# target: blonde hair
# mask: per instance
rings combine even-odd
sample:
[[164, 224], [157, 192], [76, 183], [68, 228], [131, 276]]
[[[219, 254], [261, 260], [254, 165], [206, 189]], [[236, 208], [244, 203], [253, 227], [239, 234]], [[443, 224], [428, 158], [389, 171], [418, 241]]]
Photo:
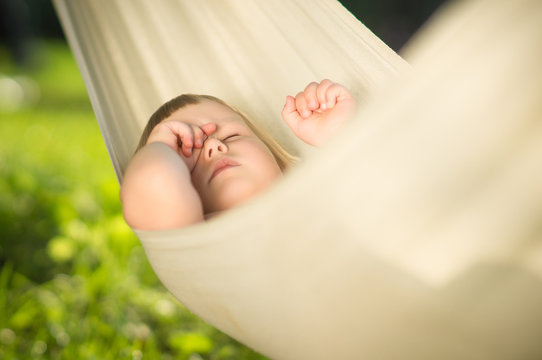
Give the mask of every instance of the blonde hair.
[[205, 100], [212, 101], [227, 107], [239, 115], [247, 125], [255, 134], [270, 150], [282, 171], [286, 170], [298, 159], [287, 151], [271, 136], [253, 123], [245, 114], [218, 98], [208, 95], [182, 94], [170, 100], [159, 107], [151, 116], [144, 129], [139, 141], [136, 152], [140, 150], [146, 143], [154, 127], [167, 118], [179, 109], [189, 105], [198, 104]]

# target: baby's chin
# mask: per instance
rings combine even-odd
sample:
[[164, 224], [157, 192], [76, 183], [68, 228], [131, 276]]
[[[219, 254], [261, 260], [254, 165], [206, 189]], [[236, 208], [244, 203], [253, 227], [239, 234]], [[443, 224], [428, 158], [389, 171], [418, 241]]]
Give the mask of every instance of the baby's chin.
[[211, 197], [204, 205], [206, 217], [210, 214], [222, 212], [243, 204], [252, 199], [269, 187], [269, 183], [261, 184], [255, 184], [252, 182], [246, 181], [234, 181], [236, 182], [227, 183], [222, 186], [220, 190], [220, 194]]

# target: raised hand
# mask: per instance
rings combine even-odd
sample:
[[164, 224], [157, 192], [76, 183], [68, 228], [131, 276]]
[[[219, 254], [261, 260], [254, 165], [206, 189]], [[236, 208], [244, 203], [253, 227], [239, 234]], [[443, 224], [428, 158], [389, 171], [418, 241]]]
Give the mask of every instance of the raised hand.
[[315, 82], [311, 82], [303, 91], [298, 93], [295, 98], [288, 95], [282, 112], [283, 119], [291, 129], [297, 137], [311, 145], [320, 146], [324, 144], [353, 114], [355, 107], [355, 101], [346, 88], [339, 84], [326, 79], [319, 83]]
[[212, 123], [208, 123], [202, 126], [198, 126], [175, 120], [166, 120], [155, 126], [148, 138], [147, 143], [160, 142], [165, 144], [177, 153], [184, 161], [191, 173], [198, 158], [199, 152], [208, 136], [216, 131], [216, 124]]

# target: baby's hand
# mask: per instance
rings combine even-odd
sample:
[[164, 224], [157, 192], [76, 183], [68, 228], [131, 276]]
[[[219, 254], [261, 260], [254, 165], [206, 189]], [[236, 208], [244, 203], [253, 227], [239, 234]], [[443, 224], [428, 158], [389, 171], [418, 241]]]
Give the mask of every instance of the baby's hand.
[[203, 144], [207, 137], [216, 131], [216, 124], [210, 123], [204, 125], [200, 127], [175, 120], [166, 120], [156, 125], [149, 136], [146, 144], [157, 142], [161, 142], [165, 144], [181, 156], [191, 173], [197, 161], [199, 152], [198, 150], [202, 148]]
[[321, 146], [352, 116], [355, 108], [355, 101], [346, 88], [339, 84], [326, 79], [320, 83], [312, 82], [301, 92], [297, 94], [295, 98], [288, 95], [282, 113], [283, 119], [293, 131], [296, 136], [310, 145]]

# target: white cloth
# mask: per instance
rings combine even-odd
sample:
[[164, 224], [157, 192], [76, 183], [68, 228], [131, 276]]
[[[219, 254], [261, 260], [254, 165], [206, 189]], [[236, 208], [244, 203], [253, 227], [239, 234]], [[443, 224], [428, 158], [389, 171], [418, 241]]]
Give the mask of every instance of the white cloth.
[[[411, 68], [335, 1], [129, 1], [55, 0], [55, 5], [82, 72], [119, 180], [149, 114], [164, 101], [182, 92], [213, 94], [246, 111], [289, 147], [307, 154], [305, 161], [268, 192], [252, 202], [199, 225], [180, 230], [137, 233], [158, 276], [175, 296], [203, 319], [269, 357], [283, 359], [436, 359], [513, 359], [542, 357], [542, 72], [542, 3], [538, 0], [476, 0], [453, 3], [432, 21], [405, 52]], [[327, 147], [308, 153], [285, 129], [279, 118], [284, 97], [325, 76], [344, 83], [360, 101], [360, 113]]]

